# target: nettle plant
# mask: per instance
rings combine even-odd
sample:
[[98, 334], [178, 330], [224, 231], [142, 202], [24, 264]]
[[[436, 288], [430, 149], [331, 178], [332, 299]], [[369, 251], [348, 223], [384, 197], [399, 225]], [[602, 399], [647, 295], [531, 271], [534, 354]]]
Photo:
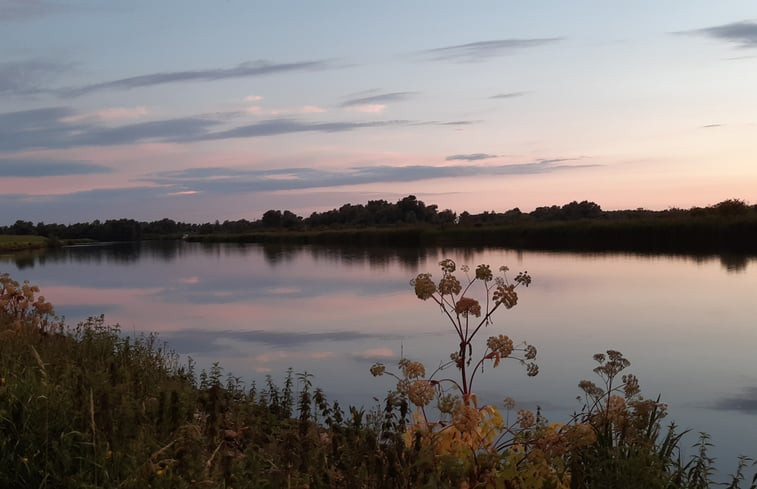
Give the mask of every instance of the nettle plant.
[[[370, 369], [374, 376], [386, 374], [397, 378], [397, 391], [417, 407], [413, 424], [406, 435], [408, 443], [420, 440], [440, 452], [449, 453], [463, 451], [467, 452], [502, 448], [504, 440], [513, 438], [514, 432], [507, 426], [499, 409], [494, 405], [479, 406], [473, 389], [477, 375], [481, 373], [486, 364], [496, 369], [504, 359], [513, 359], [519, 362], [530, 376], [538, 375], [538, 366], [533, 362], [537, 354], [536, 347], [526, 343], [515, 344], [510, 337], [501, 334], [488, 337], [483, 353], [476, 357], [474, 340], [482, 330], [493, 323], [493, 315], [497, 310], [514, 308], [518, 301], [516, 289], [520, 286], [528, 287], [532, 280], [527, 272], [518, 273], [511, 282], [506, 275], [507, 267], [501, 267], [496, 277], [489, 265], [479, 265], [472, 274], [467, 265], [459, 268], [466, 277], [463, 283], [456, 277], [456, 263], [449, 258], [439, 262], [443, 274], [437, 283], [429, 272], [420, 274], [411, 281], [418, 299], [435, 302], [456, 333], [459, 342], [449, 361], [444, 362], [428, 376], [422, 363], [402, 358], [399, 362], [399, 374], [387, 371], [385, 365], [376, 362]], [[522, 410], [515, 425], [524, 426], [533, 424], [534, 414]], [[451, 367], [456, 368], [458, 375], [446, 375]], [[429, 408], [435, 399], [437, 411]], [[438, 413], [438, 419], [432, 419], [432, 413]], [[513, 404], [507, 403], [506, 408], [511, 409]]]

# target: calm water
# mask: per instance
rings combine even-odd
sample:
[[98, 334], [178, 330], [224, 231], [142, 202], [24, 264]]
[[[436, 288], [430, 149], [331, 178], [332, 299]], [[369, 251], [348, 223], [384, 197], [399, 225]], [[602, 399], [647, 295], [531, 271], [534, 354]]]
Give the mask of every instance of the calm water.
[[541, 406], [551, 421], [564, 421], [577, 406], [578, 380], [592, 378], [592, 354], [611, 348], [624, 352], [647, 397], [661, 396], [670, 405], [670, 418], [680, 426], [711, 433], [721, 471], [732, 471], [738, 453], [757, 454], [757, 259], [742, 257], [699, 257], [523, 252], [502, 249], [352, 250], [305, 247], [263, 247], [256, 245], [209, 245], [181, 242], [75, 247], [46, 254], [0, 257], [0, 270], [39, 285], [70, 325], [100, 312], [127, 332], [156, 331], [176, 352], [193, 357], [201, 368], [216, 362], [246, 381], [262, 381], [267, 373], [280, 380], [287, 368], [314, 373], [314, 384], [323, 388], [330, 398], [355, 404], [371, 404], [391, 387], [388, 378], [371, 378], [367, 368], [378, 359], [390, 365], [402, 354], [432, 367], [448, 357], [456, 338], [435, 305], [417, 300], [408, 282], [419, 272], [431, 272], [439, 278], [438, 262], [447, 256], [460, 264], [508, 265], [513, 272], [528, 270], [535, 280], [529, 289], [520, 289], [519, 305], [498, 315], [488, 331], [536, 344], [541, 374], [529, 379], [515, 361], [484, 373], [478, 384], [479, 397], [495, 403], [510, 395], [523, 407]]

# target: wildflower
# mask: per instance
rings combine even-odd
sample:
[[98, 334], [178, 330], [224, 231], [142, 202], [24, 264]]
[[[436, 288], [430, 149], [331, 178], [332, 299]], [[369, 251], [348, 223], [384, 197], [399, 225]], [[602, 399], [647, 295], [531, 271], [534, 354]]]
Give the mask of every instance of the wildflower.
[[159, 477], [161, 477], [165, 474], [165, 470], [163, 469], [159, 469], [156, 471], [156, 475]]
[[622, 376], [622, 380], [624, 384], [623, 388], [626, 398], [630, 398], [639, 393], [640, 389], [638, 380], [636, 376], [631, 374]]
[[28, 464], [29, 460], [28, 457], [23, 457], [22, 456], [21, 461], [23, 464]]
[[527, 374], [530, 378], [531, 377], [538, 375], [539, 371], [539, 368], [537, 364], [533, 363], [528, 363], [527, 366]]
[[425, 368], [422, 363], [410, 361], [406, 359], [402, 359], [399, 363], [405, 377], [409, 379], [424, 377], [425, 375]]
[[411, 402], [417, 406], [422, 407], [428, 405], [434, 397], [435, 393], [434, 389], [429, 381], [418, 380], [410, 384], [407, 391], [408, 397]]
[[6, 378], [4, 377], [0, 377], [0, 386], [2, 386], [6, 384]]
[[521, 428], [527, 429], [534, 425], [535, 421], [535, 417], [532, 412], [524, 409], [518, 410], [518, 423]]
[[527, 287], [529, 286], [532, 280], [530, 275], [529, 275], [527, 271], [523, 271], [525, 272], [521, 272], [515, 277], [514, 281], [519, 284], [523, 285]]
[[105, 454], [105, 459], [108, 460], [112, 459], [113, 452], [111, 451], [113, 450], [107, 450]]
[[493, 336], [488, 338], [486, 343], [488, 348], [502, 357], [508, 357], [512, 352], [514, 347], [512, 339], [505, 335], [499, 335], [497, 336]]
[[594, 398], [598, 398], [604, 395], [604, 390], [600, 388], [592, 382], [587, 380], [583, 380], [579, 382], [578, 387], [582, 390], [588, 395]]
[[375, 363], [370, 369], [370, 373], [374, 376], [381, 376], [385, 372], [386, 368], [382, 363]]
[[531, 360], [535, 358], [537, 354], [537, 349], [532, 345], [527, 345], [525, 351], [524, 357], [529, 360]]
[[436, 291], [436, 286], [431, 279], [431, 274], [426, 273], [422, 273], [417, 276], [410, 284], [414, 286], [417, 297], [422, 300], [426, 300], [432, 296]]
[[493, 301], [504, 304], [507, 309], [514, 307], [517, 303], [518, 298], [513, 285], [504, 286], [500, 285], [495, 290], [493, 294]]
[[465, 297], [463, 297], [455, 304], [455, 312], [460, 315], [464, 317], [469, 317], [470, 314], [476, 317], [480, 317], [481, 313], [481, 306], [477, 300]]
[[476, 278], [483, 281], [487, 282], [492, 280], [493, 275], [490, 269], [489, 265], [481, 264], [476, 269]]
[[509, 397], [504, 398], [504, 407], [508, 410], [513, 410], [516, 404], [515, 400]]
[[454, 261], [450, 259], [445, 259], [441, 261], [440, 260], [439, 264], [444, 272], [448, 274], [454, 272], [456, 268], [456, 265]]
[[462, 291], [462, 286], [455, 276], [450, 275], [440, 279], [438, 288], [440, 295], [447, 295], [458, 294]]

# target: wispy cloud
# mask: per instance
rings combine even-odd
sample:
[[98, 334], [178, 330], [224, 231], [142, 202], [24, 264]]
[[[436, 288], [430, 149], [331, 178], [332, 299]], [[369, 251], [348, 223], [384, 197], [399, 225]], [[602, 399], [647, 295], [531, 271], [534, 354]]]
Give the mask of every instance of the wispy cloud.
[[462, 160], [467, 161], [475, 161], [493, 158], [497, 158], [497, 155], [482, 153], [475, 153], [471, 154], [461, 154], [451, 155], [446, 157], [446, 161]]
[[46, 86], [54, 79], [60, 75], [71, 70], [73, 65], [49, 60], [36, 59], [31, 60], [0, 62], [0, 95], [29, 95], [47, 92], [51, 91]]
[[350, 99], [342, 103], [340, 107], [347, 107], [367, 105], [385, 104], [394, 102], [403, 101], [416, 95], [417, 95], [417, 92], [393, 92], [365, 97], [355, 98]]
[[753, 48], [757, 47], [757, 22], [749, 21], [741, 21], [722, 25], [699, 29], [688, 31], [678, 32], [678, 34], [689, 34], [704, 35], [731, 43], [743, 48]]
[[[9, 113], [0, 113], [0, 150], [13, 151], [40, 148], [67, 148], [81, 146], [106, 146], [147, 142], [184, 143], [240, 138], [249, 138], [309, 132], [324, 132], [329, 133], [353, 131], [357, 129], [470, 124], [475, 121], [421, 121], [397, 120], [320, 122], [285, 118], [264, 120], [254, 123], [219, 130], [241, 114], [237, 113], [208, 114], [169, 119], [148, 121], [116, 126], [106, 125], [90, 117], [85, 117], [69, 108], [62, 106]], [[320, 107], [307, 106], [300, 109], [303, 113], [319, 113]]]
[[699, 127], [707, 129], [708, 128], [716, 128], [721, 127], [724, 125], [719, 123], [715, 123], [713, 124], [709, 124], [701, 126]]
[[529, 92], [521, 91], [518, 91], [514, 92], [508, 92], [496, 94], [489, 97], [491, 99], [506, 99], [520, 97], [525, 95]]
[[3, 177], [11, 177], [34, 178], [53, 176], [78, 175], [104, 173], [110, 173], [112, 169], [105, 166], [87, 162], [78, 161], [56, 160], [27, 159], [15, 158], [0, 158], [0, 175]]
[[73, 115], [63, 118], [62, 121], [67, 122], [98, 121], [109, 121], [138, 118], [146, 116], [150, 113], [147, 108], [143, 106], [135, 107], [115, 107], [103, 109], [93, 112]]
[[422, 51], [422, 54], [434, 61], [448, 61], [465, 63], [472, 62], [481, 62], [492, 58], [506, 55], [521, 50], [545, 45], [560, 41], [562, 38], [534, 38], [532, 39], [506, 39], [482, 41], [431, 49]]
[[307, 105], [299, 107], [287, 108], [267, 108], [257, 105], [246, 107], [244, 111], [249, 114], [256, 115], [271, 115], [275, 116], [288, 115], [309, 114], [324, 113], [329, 111], [322, 107], [314, 105]]
[[369, 166], [330, 171], [311, 168], [288, 168], [272, 170], [264, 170], [237, 168], [195, 168], [175, 171], [161, 172], [144, 179], [154, 184], [180, 186], [215, 193], [270, 191], [318, 188], [377, 183], [410, 182], [430, 179], [487, 176], [538, 174], [588, 167], [596, 165], [565, 165], [560, 163], [566, 160], [544, 160], [528, 163], [492, 166], [464, 165], [433, 166], [429, 165], [389, 166]]
[[335, 67], [330, 60], [303, 61], [288, 63], [278, 63], [262, 60], [244, 62], [232, 68], [213, 68], [209, 69], [153, 73], [92, 84], [81, 87], [68, 89], [61, 92], [67, 95], [81, 95], [104, 90], [125, 90], [174, 83], [198, 81], [213, 81], [229, 79], [254, 77], [289, 72], [323, 70]]

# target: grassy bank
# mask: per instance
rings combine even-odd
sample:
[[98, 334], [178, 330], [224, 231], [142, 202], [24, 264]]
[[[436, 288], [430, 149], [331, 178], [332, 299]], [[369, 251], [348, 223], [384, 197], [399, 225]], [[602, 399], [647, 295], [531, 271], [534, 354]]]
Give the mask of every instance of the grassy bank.
[[28, 250], [45, 248], [49, 246], [49, 241], [47, 238], [39, 236], [21, 235], [0, 235], [0, 253], [5, 252], [11, 252]]
[[375, 227], [332, 229], [274, 230], [249, 233], [196, 235], [189, 236], [187, 240], [205, 242], [235, 242], [360, 245], [435, 246], [499, 246], [522, 249], [665, 252], [724, 252], [757, 253], [757, 215], [723, 217], [709, 216], [660, 219], [544, 221], [521, 222], [510, 224], [435, 226], [425, 225], [394, 227]]

